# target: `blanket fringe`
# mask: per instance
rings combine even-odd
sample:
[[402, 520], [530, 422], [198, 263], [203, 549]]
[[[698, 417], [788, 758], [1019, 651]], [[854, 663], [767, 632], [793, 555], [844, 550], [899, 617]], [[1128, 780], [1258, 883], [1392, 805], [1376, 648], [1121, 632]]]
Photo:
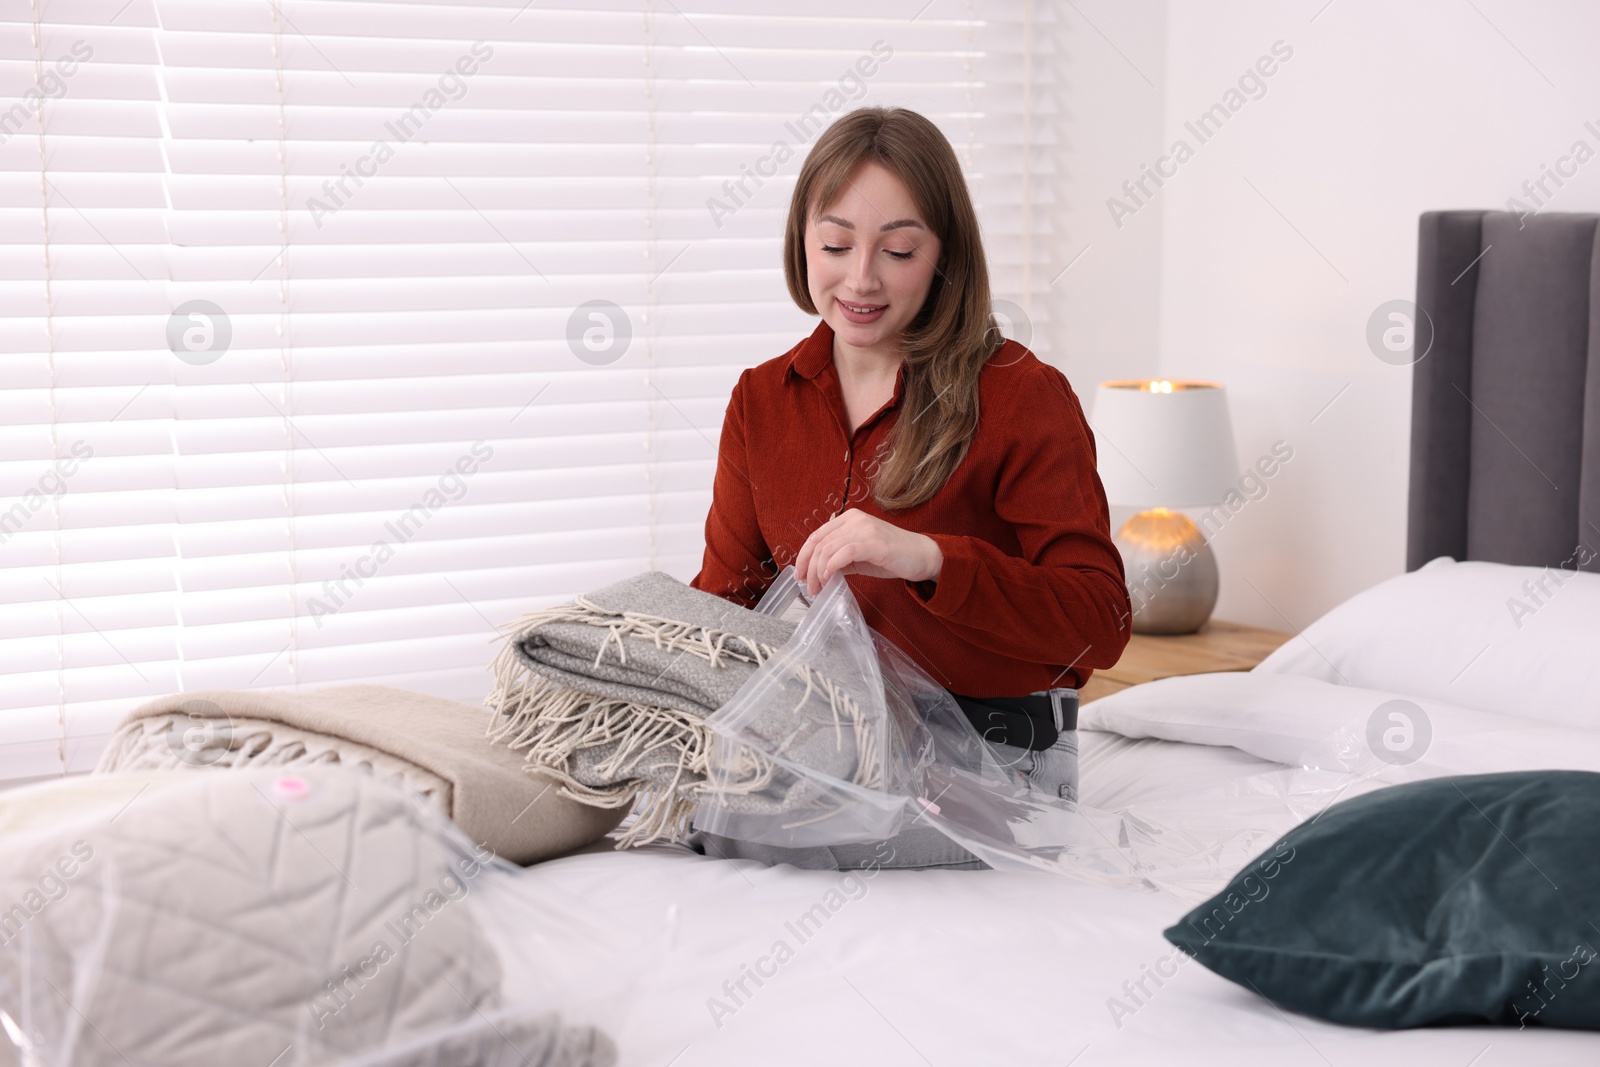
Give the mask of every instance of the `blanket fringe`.
[[[524, 752], [526, 768], [541, 770], [558, 780], [561, 792], [581, 802], [608, 809], [638, 802], [640, 816], [617, 840], [619, 850], [660, 840], [683, 841], [690, 833], [692, 817], [702, 795], [746, 795], [768, 788], [777, 769], [773, 760], [746, 744], [731, 750], [733, 767], [721, 760], [716, 781], [708, 780], [710, 748], [716, 735], [703, 719], [674, 708], [596, 696], [537, 674], [517, 652], [520, 645], [536, 628], [553, 623], [584, 623], [609, 629], [593, 664], [598, 666], [614, 643], [619, 663], [626, 663], [626, 638], [650, 639], [658, 649], [688, 652], [720, 668], [723, 656], [761, 667], [778, 651], [743, 635], [642, 613], [607, 611], [581, 596], [571, 603], [529, 612], [517, 620], [494, 660], [495, 685], [485, 702], [499, 712], [487, 731], [488, 739]], [[875, 734], [849, 694], [807, 665], [794, 666], [807, 685], [796, 712], [819, 690], [829, 698], [837, 748], [843, 748], [843, 719], [849, 719], [858, 757], [852, 783], [881, 789]], [[618, 747], [592, 770], [614, 782], [595, 787], [578, 781], [570, 773], [570, 759], [581, 750], [613, 743]], [[661, 748], [675, 753], [659, 762], [675, 762], [671, 782], [658, 789], [638, 771], [642, 761]]]

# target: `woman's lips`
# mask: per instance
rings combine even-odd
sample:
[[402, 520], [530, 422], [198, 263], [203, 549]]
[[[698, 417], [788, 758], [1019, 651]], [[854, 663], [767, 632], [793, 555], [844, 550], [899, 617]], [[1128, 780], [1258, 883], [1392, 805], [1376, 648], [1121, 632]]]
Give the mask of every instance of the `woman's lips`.
[[[836, 302], [845, 318], [852, 323], [863, 324], [874, 322], [886, 311], [887, 305], [850, 305], [836, 298]], [[874, 309], [863, 313], [853, 309], [857, 307], [870, 307]]]

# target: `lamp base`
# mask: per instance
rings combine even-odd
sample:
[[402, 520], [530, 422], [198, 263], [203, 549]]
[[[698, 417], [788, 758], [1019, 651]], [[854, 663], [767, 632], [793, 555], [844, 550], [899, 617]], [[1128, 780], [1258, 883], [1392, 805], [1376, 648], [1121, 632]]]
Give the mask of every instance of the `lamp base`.
[[1144, 634], [1184, 634], [1196, 632], [1210, 617], [1219, 593], [1219, 577], [1215, 556], [1195, 523], [1183, 514], [1164, 508], [1150, 508], [1131, 517], [1112, 538], [1124, 561], [1129, 593], [1133, 603], [1132, 632]]

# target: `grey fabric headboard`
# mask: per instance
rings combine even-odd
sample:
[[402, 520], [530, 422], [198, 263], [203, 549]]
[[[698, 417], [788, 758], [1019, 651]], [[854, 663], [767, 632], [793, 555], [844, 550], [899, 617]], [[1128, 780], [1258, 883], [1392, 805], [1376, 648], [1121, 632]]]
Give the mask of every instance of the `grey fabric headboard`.
[[1496, 211], [1445, 211], [1425, 213], [1420, 220], [1417, 303], [1433, 322], [1433, 345], [1413, 367], [1407, 570], [1413, 570], [1439, 555], [1523, 565], [1562, 565], [1600, 572], [1600, 248], [1596, 214], [1553, 214], [1526, 217]]

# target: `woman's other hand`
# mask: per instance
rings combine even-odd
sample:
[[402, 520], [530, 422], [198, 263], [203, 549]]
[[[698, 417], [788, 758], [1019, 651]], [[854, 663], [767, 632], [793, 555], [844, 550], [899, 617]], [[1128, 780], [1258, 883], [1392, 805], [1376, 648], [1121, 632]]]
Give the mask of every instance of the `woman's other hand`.
[[937, 542], [925, 535], [903, 529], [852, 507], [812, 532], [799, 550], [794, 565], [796, 578], [806, 585], [808, 595], [814, 596], [834, 573], [841, 573], [920, 581], [937, 580], [944, 559]]

